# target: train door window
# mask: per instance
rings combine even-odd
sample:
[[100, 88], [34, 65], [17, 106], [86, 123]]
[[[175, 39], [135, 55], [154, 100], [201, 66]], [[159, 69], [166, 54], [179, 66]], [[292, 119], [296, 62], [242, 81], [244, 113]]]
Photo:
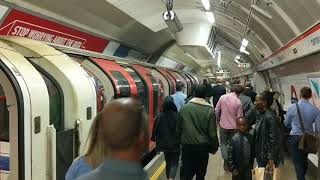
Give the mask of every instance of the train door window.
[[152, 83], [153, 87], [153, 112], [154, 116], [157, 116], [158, 108], [158, 107], [159, 101], [158, 103], [159, 97], [159, 89], [158, 84], [156, 80], [150, 73], [148, 76], [148, 77]]
[[142, 101], [145, 106], [147, 113], [148, 111], [148, 99], [145, 97], [147, 97], [146, 93], [147, 91], [146, 86], [143, 81], [141, 77], [132, 69], [128, 67], [124, 67], [127, 72], [131, 75], [134, 80], [137, 87], [138, 92], [138, 96], [141, 101]]
[[105, 89], [102, 83], [97, 77], [87, 70], [85, 69], [88, 74], [90, 77], [95, 87], [97, 99], [97, 110], [98, 112], [102, 111], [103, 107], [106, 102], [106, 98], [104, 96]]
[[53, 78], [46, 75], [40, 71], [41, 74], [44, 80], [48, 90], [49, 95], [49, 99], [50, 119], [50, 124], [54, 125], [55, 128], [57, 132], [63, 131], [64, 129], [64, 108], [62, 91], [58, 84], [57, 84]]
[[10, 142], [9, 141], [9, 110], [8, 112], [6, 101], [6, 97], [3, 90], [2, 86], [0, 84], [0, 141]]
[[123, 73], [121, 73], [117, 71], [111, 71], [112, 76], [116, 79], [118, 87], [119, 87], [120, 91], [120, 97], [130, 97], [131, 95], [131, 91], [130, 86], [127, 80], [122, 74]]

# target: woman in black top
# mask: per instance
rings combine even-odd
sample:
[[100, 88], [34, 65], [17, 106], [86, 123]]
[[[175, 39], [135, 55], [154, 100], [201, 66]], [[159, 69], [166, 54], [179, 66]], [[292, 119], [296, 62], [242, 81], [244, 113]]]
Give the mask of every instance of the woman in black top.
[[171, 96], [167, 96], [164, 100], [163, 107], [163, 111], [156, 117], [153, 129], [151, 140], [156, 142], [156, 148], [158, 152], [164, 152], [166, 163], [166, 174], [168, 179], [170, 180], [174, 179], [176, 174], [179, 160], [180, 152], [179, 145], [176, 140], [176, 128], [178, 113], [177, 109]]
[[270, 108], [273, 102], [273, 96], [271, 92], [264, 92], [258, 95], [257, 95], [255, 104], [256, 104], [257, 115], [257, 119], [255, 127], [255, 135], [254, 135], [256, 159], [259, 167], [267, 167], [271, 168], [279, 165], [281, 158], [282, 153], [281, 152], [281, 139], [280, 126], [277, 119], [276, 115]]

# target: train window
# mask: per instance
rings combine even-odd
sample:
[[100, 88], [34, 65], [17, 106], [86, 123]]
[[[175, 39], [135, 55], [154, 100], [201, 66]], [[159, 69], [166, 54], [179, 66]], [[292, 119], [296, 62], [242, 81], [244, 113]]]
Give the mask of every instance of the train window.
[[139, 98], [143, 101], [145, 101], [146, 93], [145, 89], [145, 85], [141, 78], [135, 71], [128, 67], [125, 67], [125, 70], [131, 75], [134, 80], [138, 90], [138, 94]]
[[86, 69], [85, 69], [88, 74], [90, 77], [95, 87], [97, 98], [97, 110], [98, 112], [102, 111], [103, 107], [106, 102], [106, 97], [105, 99], [104, 92], [105, 90], [103, 85], [101, 81], [94, 75]]
[[153, 87], [153, 108], [154, 106], [153, 110], [154, 116], [157, 116], [159, 101], [158, 103], [159, 97], [159, 89], [157, 81], [156, 81], [152, 75], [148, 75], [149, 78], [152, 83]]
[[6, 97], [3, 90], [2, 86], [0, 84], [0, 141], [10, 142], [9, 141], [9, 113], [7, 107], [6, 101]]
[[145, 83], [138, 73], [132, 69], [128, 67], [124, 67], [127, 72], [132, 76], [134, 80], [138, 90], [138, 94], [139, 98], [143, 103], [145, 107], [146, 112], [149, 113], [149, 104], [148, 95], [148, 91], [147, 87]]
[[130, 86], [127, 80], [122, 74], [123, 73], [121, 73], [117, 71], [111, 71], [112, 76], [116, 79], [118, 87], [119, 87], [120, 91], [120, 97], [130, 97], [131, 95], [131, 91]]
[[40, 71], [41, 74], [44, 80], [48, 90], [49, 96], [49, 102], [50, 108], [49, 106], [50, 112], [50, 124], [53, 124], [57, 132], [63, 131], [64, 129], [64, 118], [63, 111], [64, 113], [63, 100], [62, 94], [57, 84], [52, 81], [44, 74]]

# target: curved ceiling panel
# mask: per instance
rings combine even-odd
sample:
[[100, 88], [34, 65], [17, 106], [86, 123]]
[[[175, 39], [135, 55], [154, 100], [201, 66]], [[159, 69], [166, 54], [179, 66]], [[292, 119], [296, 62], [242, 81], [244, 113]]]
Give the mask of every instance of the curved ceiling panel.
[[[239, 49], [243, 38], [248, 39], [250, 43], [246, 50], [250, 52], [249, 56], [243, 55], [243, 62], [257, 63], [309, 28], [320, 20], [320, 0], [210, 0], [216, 20], [214, 26], [217, 32], [217, 48], [223, 51], [224, 63], [228, 68], [237, 69], [234, 60], [235, 56], [240, 53]], [[169, 32], [166, 24], [162, 18], [162, 14], [166, 9], [165, 4], [166, 0], [97, 0], [83, 1], [71, 0], [67, 1], [59, 0], [5, 0], [11, 3], [19, 4], [21, 6], [28, 4], [33, 4], [29, 7], [37, 6], [43, 9], [35, 11], [44, 14], [48, 12], [52, 12], [58, 16], [52, 18], [62, 17], [75, 22], [79, 22], [81, 28], [92, 30], [99, 35], [108, 37], [125, 43], [151, 53], [156, 52], [175, 37]], [[178, 16], [182, 24], [208, 23], [207, 17], [201, 2], [201, 0], [174, 0], [174, 10]], [[187, 62], [196, 67], [205, 66], [214, 66], [216, 62], [212, 59], [198, 59], [188, 57], [185, 52], [180, 46], [175, 45], [165, 51], [165, 55], [172, 56], [174, 59]], [[271, 20], [252, 8], [253, 4], [272, 16]], [[249, 23], [248, 20], [251, 12], [251, 17]]]

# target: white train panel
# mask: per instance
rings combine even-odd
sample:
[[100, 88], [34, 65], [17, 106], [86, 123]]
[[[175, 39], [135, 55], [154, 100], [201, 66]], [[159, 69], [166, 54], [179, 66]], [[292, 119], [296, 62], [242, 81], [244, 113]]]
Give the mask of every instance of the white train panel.
[[[46, 128], [49, 124], [49, 100], [46, 86], [41, 76], [31, 64], [20, 54], [16, 52], [7, 45], [1, 42], [0, 54], [1, 53], [0, 59], [10, 70], [17, 82], [21, 90], [23, 97], [16, 97], [15, 91], [12, 86], [8, 81], [8, 77], [1, 70], [0, 82], [4, 90], [7, 100], [9, 115], [10, 141], [10, 171], [9, 179], [39, 180], [49, 178], [46, 176], [50, 176], [46, 164], [47, 160], [46, 143]], [[25, 139], [18, 139], [18, 131], [20, 128], [22, 122], [23, 124], [24, 135], [19, 137]], [[23, 109], [18, 110], [17, 98], [23, 98], [18, 101], [23, 100]], [[23, 113], [23, 119], [18, 119], [18, 111]], [[19, 168], [24, 168], [24, 171], [19, 170], [24, 174], [18, 174]], [[39, 144], [43, 144], [44, 146], [39, 147]], [[40, 94], [42, 98], [38, 98]], [[20, 152], [24, 152], [24, 154], [18, 153]], [[23, 154], [24, 159], [21, 159]]]

